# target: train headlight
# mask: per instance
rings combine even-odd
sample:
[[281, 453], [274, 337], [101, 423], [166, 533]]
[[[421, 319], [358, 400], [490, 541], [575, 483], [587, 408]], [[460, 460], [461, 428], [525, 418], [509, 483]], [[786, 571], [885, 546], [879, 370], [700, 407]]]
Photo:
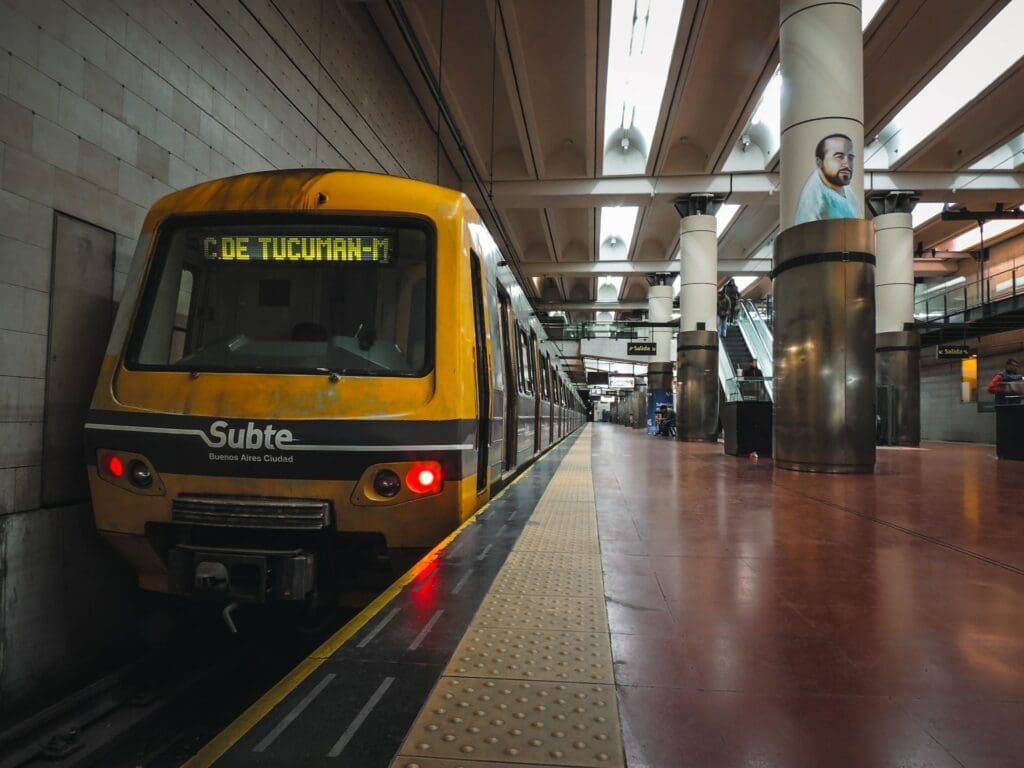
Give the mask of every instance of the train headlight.
[[135, 460], [130, 463], [129, 468], [129, 476], [132, 484], [140, 488], [149, 488], [153, 483], [153, 475], [151, 470], [148, 465], [141, 461]]
[[418, 463], [412, 466], [406, 475], [406, 484], [413, 493], [420, 494], [435, 493], [440, 490], [442, 476], [440, 464], [432, 461]]
[[401, 480], [395, 472], [389, 469], [384, 469], [377, 472], [373, 479], [373, 488], [376, 493], [385, 498], [390, 498], [398, 494], [401, 489]]

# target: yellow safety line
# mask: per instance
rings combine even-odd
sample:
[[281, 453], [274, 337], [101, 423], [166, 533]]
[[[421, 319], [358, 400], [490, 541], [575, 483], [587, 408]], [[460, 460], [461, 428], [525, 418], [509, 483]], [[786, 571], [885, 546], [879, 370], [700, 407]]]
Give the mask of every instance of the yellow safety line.
[[[290, 672], [209, 742], [194, 756], [184, 764], [181, 768], [207, 768], [222, 756], [347, 641], [362, 628], [407, 585], [436, 560], [439, 554], [469, 525], [485, 512], [493, 501], [501, 497], [512, 484], [509, 484], [455, 530], [325, 642], [302, 661]], [[531, 471], [538, 462], [533, 462], [515, 481]]]

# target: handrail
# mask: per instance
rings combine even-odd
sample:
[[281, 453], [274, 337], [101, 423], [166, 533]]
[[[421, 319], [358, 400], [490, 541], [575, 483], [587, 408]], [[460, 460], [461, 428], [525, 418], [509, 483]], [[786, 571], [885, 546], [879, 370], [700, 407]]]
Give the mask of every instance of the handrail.
[[994, 302], [1024, 294], [1024, 262], [1014, 258], [1006, 265], [994, 272], [987, 274], [984, 278], [951, 286], [944, 290], [915, 298], [914, 307], [915, 320], [926, 322], [938, 322]]
[[725, 397], [726, 402], [730, 402], [743, 399], [740, 390], [736, 374], [735, 368], [732, 364], [722, 339], [720, 336], [719, 341], [718, 367], [719, 369], [719, 378]]

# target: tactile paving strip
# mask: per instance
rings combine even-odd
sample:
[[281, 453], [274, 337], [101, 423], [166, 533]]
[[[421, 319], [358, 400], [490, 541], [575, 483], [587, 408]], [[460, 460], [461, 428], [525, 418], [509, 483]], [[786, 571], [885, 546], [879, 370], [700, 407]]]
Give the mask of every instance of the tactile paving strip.
[[585, 682], [614, 684], [614, 675], [607, 635], [596, 633], [572, 632], [552, 632], [487, 628], [474, 628], [467, 633], [454, 653], [450, 667], [453, 674], [464, 676], [535, 680]]
[[492, 592], [485, 599], [478, 611], [471, 626], [594, 632], [608, 632], [607, 615], [603, 598], [498, 594]]
[[402, 751], [405, 755], [499, 761], [508, 764], [509, 759], [550, 766], [604, 766], [621, 764], [622, 747], [615, 704], [615, 686], [446, 677], [441, 678], [413, 726]]
[[520, 568], [506, 568], [498, 575], [492, 588], [492, 592], [525, 595], [544, 595], [602, 597], [604, 593], [602, 575], [592, 569]]
[[565, 458], [536, 507], [474, 619], [395, 758], [391, 768], [531, 768], [561, 766], [624, 766], [602, 576], [590, 457], [590, 430], [582, 435]]

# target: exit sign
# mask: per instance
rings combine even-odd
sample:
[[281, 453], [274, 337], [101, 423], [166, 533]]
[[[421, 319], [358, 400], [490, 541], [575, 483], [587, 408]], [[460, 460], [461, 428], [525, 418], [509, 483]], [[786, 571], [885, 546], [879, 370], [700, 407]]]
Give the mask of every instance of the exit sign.
[[966, 345], [938, 345], [937, 350], [937, 359], [966, 359], [972, 356], [970, 347]]

